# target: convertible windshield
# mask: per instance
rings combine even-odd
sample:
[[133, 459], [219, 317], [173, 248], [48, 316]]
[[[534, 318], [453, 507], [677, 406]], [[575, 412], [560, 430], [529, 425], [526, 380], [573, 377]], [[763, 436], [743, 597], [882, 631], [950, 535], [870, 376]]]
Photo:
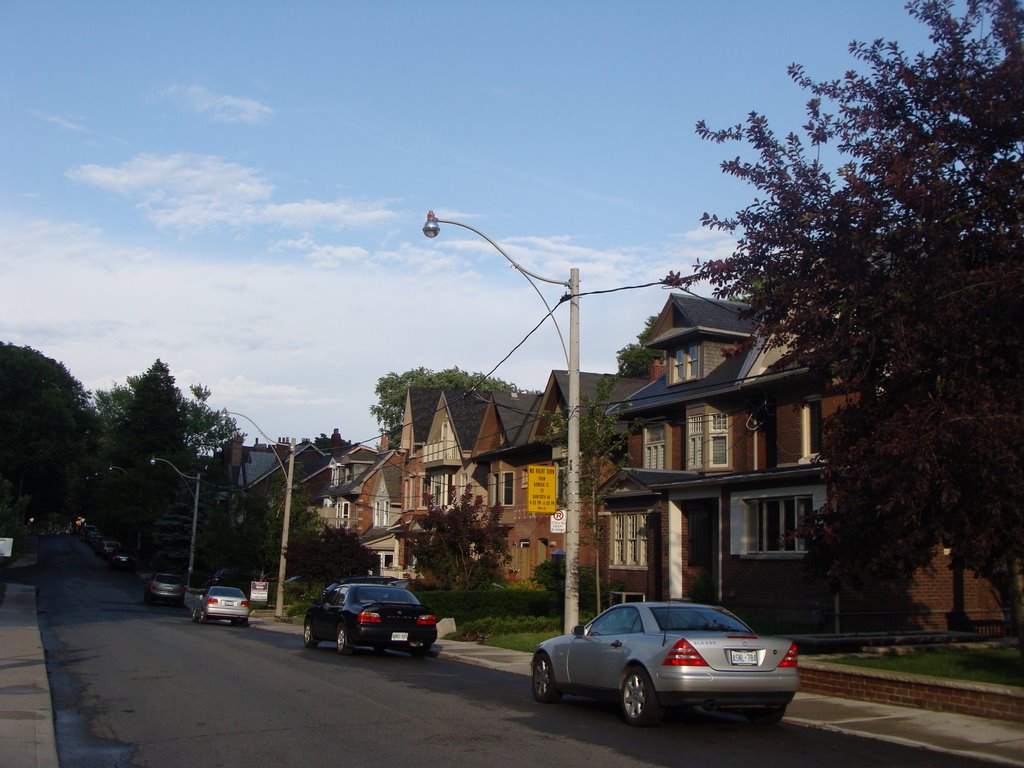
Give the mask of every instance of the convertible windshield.
[[684, 606], [678, 606], [651, 608], [651, 612], [656, 619], [659, 629], [666, 631], [697, 631], [701, 630], [710, 631], [752, 633], [751, 629], [744, 624], [737, 618], [729, 613], [708, 607]]

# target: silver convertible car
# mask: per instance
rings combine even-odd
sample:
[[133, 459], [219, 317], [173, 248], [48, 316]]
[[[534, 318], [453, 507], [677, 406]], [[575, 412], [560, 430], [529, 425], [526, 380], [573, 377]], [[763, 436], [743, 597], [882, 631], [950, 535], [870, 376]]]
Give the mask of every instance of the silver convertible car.
[[573, 633], [540, 642], [532, 658], [532, 689], [535, 700], [548, 704], [559, 701], [564, 693], [617, 700], [627, 723], [638, 726], [658, 725], [667, 707], [743, 712], [752, 722], [778, 723], [799, 687], [797, 646], [788, 639], [758, 635], [734, 615], [717, 606], [675, 601], [626, 603], [613, 606], [584, 626], [575, 627]]

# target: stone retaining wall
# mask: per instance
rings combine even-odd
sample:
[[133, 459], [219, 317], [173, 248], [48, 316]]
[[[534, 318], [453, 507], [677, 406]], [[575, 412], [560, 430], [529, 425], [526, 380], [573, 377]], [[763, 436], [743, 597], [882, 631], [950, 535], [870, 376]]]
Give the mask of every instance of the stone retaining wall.
[[955, 681], [919, 675], [897, 673], [828, 663], [801, 658], [800, 663], [801, 692], [811, 693], [935, 711], [955, 713], [1024, 723], [1024, 688]]

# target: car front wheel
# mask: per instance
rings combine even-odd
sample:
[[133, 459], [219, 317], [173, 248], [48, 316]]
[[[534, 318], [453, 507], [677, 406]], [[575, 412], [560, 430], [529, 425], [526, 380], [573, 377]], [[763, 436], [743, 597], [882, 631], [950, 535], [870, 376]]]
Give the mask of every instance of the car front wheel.
[[347, 638], [347, 634], [344, 622], [339, 622], [337, 629], [336, 640], [337, 652], [342, 655], [351, 655], [353, 651], [352, 646]]
[[536, 701], [543, 703], [555, 703], [561, 700], [562, 695], [555, 685], [553, 670], [550, 658], [545, 653], [539, 653], [532, 660], [532, 686], [533, 696]]
[[627, 670], [622, 684], [620, 700], [623, 716], [630, 725], [648, 727], [659, 724], [663, 717], [664, 711], [658, 700], [653, 684], [646, 670], [638, 666], [634, 666]]
[[314, 637], [310, 621], [308, 620], [304, 621], [303, 636], [304, 646], [307, 648], [313, 648], [317, 647], [319, 641]]

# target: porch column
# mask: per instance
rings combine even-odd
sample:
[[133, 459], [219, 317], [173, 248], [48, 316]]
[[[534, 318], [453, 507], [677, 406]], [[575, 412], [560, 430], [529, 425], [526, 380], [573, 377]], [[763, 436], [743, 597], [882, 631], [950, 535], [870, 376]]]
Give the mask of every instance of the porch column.
[[669, 500], [667, 504], [668, 527], [667, 546], [667, 558], [666, 565], [669, 577], [668, 584], [669, 599], [684, 598], [683, 589], [682, 571], [683, 555], [683, 514], [681, 506], [677, 501]]

